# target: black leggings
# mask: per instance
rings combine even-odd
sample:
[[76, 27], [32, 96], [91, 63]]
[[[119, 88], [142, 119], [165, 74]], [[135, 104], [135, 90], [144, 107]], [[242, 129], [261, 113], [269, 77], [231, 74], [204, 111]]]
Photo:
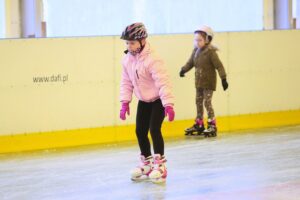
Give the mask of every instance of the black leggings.
[[148, 135], [149, 130], [151, 131], [150, 132], [153, 144], [154, 152], [155, 154], [159, 154], [164, 155], [164, 142], [161, 131], [161, 126], [165, 116], [164, 112], [164, 108], [160, 99], [157, 100], [153, 102], [149, 103], [148, 103], [141, 101], [139, 101], [137, 110], [136, 121], [136, 133], [139, 145], [141, 151], [141, 155], [147, 157], [151, 155], [151, 149], [149, 140]]

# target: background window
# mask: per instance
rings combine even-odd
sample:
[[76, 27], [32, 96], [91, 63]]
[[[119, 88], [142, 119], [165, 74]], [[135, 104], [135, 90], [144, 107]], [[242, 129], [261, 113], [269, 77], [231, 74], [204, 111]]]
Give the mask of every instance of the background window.
[[104, 35], [120, 35], [125, 26], [133, 22], [139, 21], [144, 22], [150, 34], [191, 33], [198, 26], [204, 24], [211, 26], [216, 31], [238, 31], [263, 30], [263, 0], [232, 0], [228, 1], [220, 0], [188, 0], [184, 1], [180, 0], [84, 0], [44, 0], [44, 11], [47, 24], [47, 37]]
[[5, 4], [4, 0], [0, 0], [0, 38], [5, 38]]

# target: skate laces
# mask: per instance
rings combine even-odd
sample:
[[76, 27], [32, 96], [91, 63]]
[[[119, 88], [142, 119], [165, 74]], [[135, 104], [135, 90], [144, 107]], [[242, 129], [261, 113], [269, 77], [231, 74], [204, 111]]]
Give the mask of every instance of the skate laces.
[[161, 168], [166, 161], [165, 157], [164, 156], [156, 155], [155, 154], [154, 160], [153, 164], [154, 162], [154, 169], [157, 170], [161, 171], [160, 166]]
[[211, 128], [211, 126], [215, 127], [216, 125], [216, 120], [214, 119], [208, 119], [208, 124]]
[[216, 120], [214, 119], [208, 119], [208, 127], [207, 131], [210, 132], [216, 131]]
[[142, 154], [140, 158], [141, 160], [139, 168], [140, 166], [141, 168], [147, 165], [151, 165], [151, 164], [153, 157], [152, 156], [148, 156], [146, 159]]
[[203, 120], [198, 118], [198, 119], [195, 120], [196, 124], [193, 126], [197, 127], [196, 126], [202, 127], [204, 123], [203, 124]]

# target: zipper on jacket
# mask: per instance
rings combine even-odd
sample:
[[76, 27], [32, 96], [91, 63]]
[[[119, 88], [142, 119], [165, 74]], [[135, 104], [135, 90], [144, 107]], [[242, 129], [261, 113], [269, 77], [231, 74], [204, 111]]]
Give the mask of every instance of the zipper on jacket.
[[136, 69], [136, 73], [138, 80], [139, 78], [138, 71]]

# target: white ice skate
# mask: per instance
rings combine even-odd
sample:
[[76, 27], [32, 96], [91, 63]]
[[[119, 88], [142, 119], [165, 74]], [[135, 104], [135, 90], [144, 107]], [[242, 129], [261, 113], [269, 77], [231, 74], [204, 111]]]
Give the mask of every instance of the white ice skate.
[[140, 181], [147, 180], [149, 178], [149, 174], [151, 173], [153, 169], [153, 165], [152, 164], [153, 160], [152, 156], [150, 156], [146, 158], [142, 155], [140, 157], [141, 161], [140, 165], [132, 170], [131, 171], [131, 180], [134, 181]]
[[149, 176], [150, 180], [154, 183], [164, 183], [166, 180], [167, 174], [166, 159], [159, 154], [155, 154], [154, 157], [154, 165], [153, 170], [150, 174]]

